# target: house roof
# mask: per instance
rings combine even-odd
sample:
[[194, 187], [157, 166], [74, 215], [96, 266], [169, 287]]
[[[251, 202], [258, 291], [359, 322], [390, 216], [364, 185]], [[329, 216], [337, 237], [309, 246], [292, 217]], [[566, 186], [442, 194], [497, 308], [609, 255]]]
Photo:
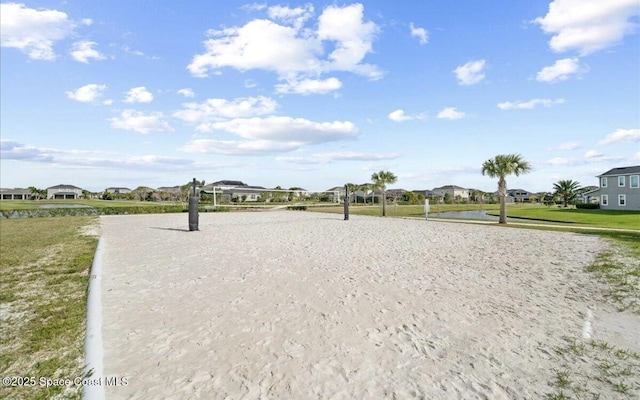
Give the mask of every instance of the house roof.
[[47, 190], [52, 189], [78, 189], [82, 190], [81, 188], [71, 185], [65, 184], [62, 184], [58, 185], [47, 188]]
[[108, 188], [104, 189], [106, 190], [131, 190], [131, 189], [124, 187], [110, 187]]
[[600, 175], [597, 176], [601, 177], [599, 176], [623, 175], [635, 173], [640, 173], [640, 165], [636, 166], [634, 166], [624, 167], [614, 168]]
[[456, 185], [444, 185], [446, 186], [438, 187], [433, 189], [434, 191], [440, 189], [447, 189], [464, 190], [468, 190], [464, 188]]
[[212, 185], [220, 186], [224, 185], [225, 186], [249, 186], [241, 181], [227, 180], [220, 180], [222, 181], [213, 182]]

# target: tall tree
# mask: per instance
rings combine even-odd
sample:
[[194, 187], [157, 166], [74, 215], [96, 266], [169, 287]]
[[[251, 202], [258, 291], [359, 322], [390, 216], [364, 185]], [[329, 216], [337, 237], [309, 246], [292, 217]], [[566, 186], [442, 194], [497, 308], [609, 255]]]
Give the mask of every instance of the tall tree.
[[556, 194], [563, 199], [564, 207], [568, 206], [569, 201], [572, 201], [576, 197], [578, 189], [580, 185], [579, 182], [571, 180], [560, 180], [553, 185]]
[[507, 184], [505, 177], [512, 174], [518, 176], [527, 173], [532, 169], [528, 161], [524, 160], [520, 154], [509, 154], [507, 155], [497, 155], [495, 158], [485, 161], [482, 166], [482, 175], [487, 175], [492, 178], [498, 178], [498, 190], [500, 202], [500, 211], [499, 224], [506, 224], [506, 206]]
[[350, 196], [353, 196], [353, 201], [355, 204], [356, 198], [356, 190], [358, 190], [358, 185], [353, 183], [347, 183], [346, 186], [348, 191], [347, 198], [345, 201], [352, 202], [351, 199], [352, 197]]
[[397, 177], [392, 173], [388, 171], [381, 171], [372, 174], [371, 178], [374, 185], [379, 188], [382, 192], [382, 213], [383, 217], [386, 216], [386, 185], [394, 183], [397, 181]]

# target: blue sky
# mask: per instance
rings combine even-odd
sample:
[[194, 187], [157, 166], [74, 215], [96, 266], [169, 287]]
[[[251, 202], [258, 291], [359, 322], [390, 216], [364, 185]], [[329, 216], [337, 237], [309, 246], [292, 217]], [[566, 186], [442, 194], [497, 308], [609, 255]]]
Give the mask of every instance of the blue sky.
[[558, 179], [575, 179], [585, 186], [598, 184], [594, 176], [618, 166], [640, 165], [640, 0], [473, 1], [364, 1], [356, 3], [317, 2], [111, 1], [65, 1], [1, 2], [1, 187], [46, 187], [66, 182], [96, 192], [108, 187], [169, 186], [186, 183], [194, 177], [210, 182], [227, 178], [261, 186], [303, 187], [316, 192], [349, 182], [366, 183], [374, 171], [389, 170], [398, 176], [393, 188], [426, 189], [451, 184], [493, 192], [497, 182], [480, 174], [481, 163], [497, 154], [520, 153], [534, 168], [528, 175], [508, 178], [509, 187], [548, 192]]

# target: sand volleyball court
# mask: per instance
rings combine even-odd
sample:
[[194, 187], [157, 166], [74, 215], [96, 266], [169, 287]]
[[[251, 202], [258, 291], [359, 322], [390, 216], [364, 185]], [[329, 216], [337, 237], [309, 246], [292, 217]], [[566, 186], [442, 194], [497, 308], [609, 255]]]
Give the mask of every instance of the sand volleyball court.
[[599, 323], [596, 299], [601, 298], [601, 288], [584, 269], [606, 245], [595, 236], [429, 221], [353, 216], [344, 222], [341, 215], [286, 211], [201, 214], [199, 232], [187, 232], [187, 214], [101, 217], [104, 375], [129, 378], [127, 386], [106, 387], [107, 399], [137, 398], [280, 399], [453, 399], [513, 399], [540, 398], [550, 391], [549, 382], [555, 365], [553, 347], [563, 345], [563, 337], [583, 337], [586, 317], [591, 318], [590, 336], [610, 335]]

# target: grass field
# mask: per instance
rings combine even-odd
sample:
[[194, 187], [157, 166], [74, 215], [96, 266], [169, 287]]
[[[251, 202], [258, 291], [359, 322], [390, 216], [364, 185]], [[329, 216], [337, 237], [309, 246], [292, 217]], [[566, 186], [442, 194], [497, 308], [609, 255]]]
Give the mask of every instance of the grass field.
[[[509, 206], [507, 210], [507, 216], [512, 217], [553, 222], [575, 224], [609, 228], [640, 229], [640, 211], [590, 210], [584, 209], [549, 207], [542, 206], [534, 207]], [[488, 211], [488, 214], [498, 215], [499, 211]]]
[[2, 272], [0, 279], [0, 306], [2, 310], [0, 326], [0, 374], [4, 377], [35, 377], [36, 387], [12, 387], [0, 386], [0, 399], [47, 399], [57, 396], [61, 398], [80, 398], [81, 388], [76, 386], [43, 388], [38, 383], [39, 378], [71, 378], [82, 376], [84, 357], [83, 353], [89, 273], [98, 238], [82, 234], [83, 227], [97, 222], [97, 218], [81, 217], [68, 217], [63, 219], [51, 218], [0, 220], [0, 268]]
[[4, 200], [0, 201], [0, 211], [37, 209], [43, 206], [58, 206], [81, 205], [95, 208], [118, 207], [124, 207], [139, 206], [146, 207], [162, 205], [172, 205], [181, 204], [178, 202], [162, 202], [124, 201], [114, 200], [81, 199], [77, 200]]
[[[640, 229], [640, 211], [582, 210], [584, 209], [550, 207], [534, 204], [520, 204], [507, 206], [507, 217], [528, 219], [534, 221], [552, 222], [562, 225], [588, 226], [602, 228]], [[430, 213], [478, 210], [484, 210], [491, 215], [499, 215], [499, 204], [437, 204], [430, 206]], [[424, 207], [420, 205], [388, 205], [387, 210], [388, 217], [413, 217], [424, 218]], [[355, 206], [351, 205], [349, 209], [350, 214], [377, 216], [382, 216], [382, 211], [380, 205], [368, 206]], [[313, 211], [336, 213], [343, 213], [343, 205], [333, 205], [335, 206], [313, 207], [309, 209]]]

